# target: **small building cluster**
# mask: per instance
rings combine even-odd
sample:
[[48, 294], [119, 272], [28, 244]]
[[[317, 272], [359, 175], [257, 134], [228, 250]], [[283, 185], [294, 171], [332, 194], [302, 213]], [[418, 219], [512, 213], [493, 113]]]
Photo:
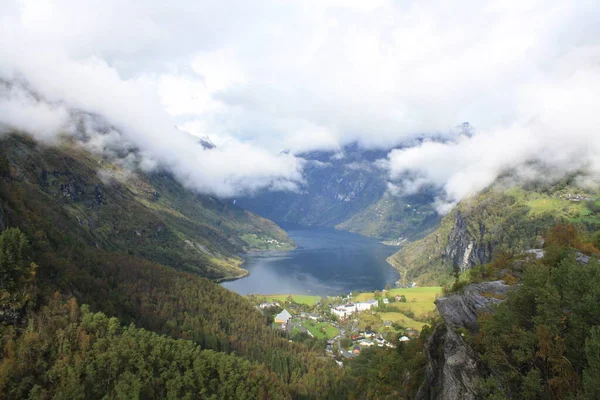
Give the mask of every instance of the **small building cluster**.
[[351, 314], [368, 310], [372, 309], [378, 305], [378, 300], [368, 300], [365, 302], [358, 302], [341, 305], [336, 306], [331, 308], [331, 313], [342, 319], [348, 318]]
[[278, 307], [281, 305], [277, 302], [263, 302], [257, 306], [260, 309], [265, 309], [273, 307]]
[[582, 195], [576, 194], [572, 194], [568, 193], [564, 195], [560, 195], [559, 198], [571, 201], [579, 202], [580, 201], [585, 201], [590, 200], [590, 198]]
[[359, 354], [362, 348], [375, 346], [380, 347], [384, 347], [395, 348], [396, 345], [386, 340], [381, 334], [377, 334], [373, 332], [368, 331], [366, 332], [360, 332], [357, 334], [352, 336], [353, 344], [351, 351], [348, 352], [341, 349], [339, 353], [348, 358]]

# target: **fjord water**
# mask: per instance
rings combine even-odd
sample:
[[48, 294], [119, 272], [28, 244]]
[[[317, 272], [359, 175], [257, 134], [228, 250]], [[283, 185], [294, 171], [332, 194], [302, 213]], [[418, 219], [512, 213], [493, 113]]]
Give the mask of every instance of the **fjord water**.
[[223, 286], [240, 294], [281, 294], [288, 293], [301, 294], [334, 295], [357, 290], [370, 290], [383, 289], [388, 283], [393, 285], [398, 278], [398, 272], [385, 260], [398, 248], [384, 245], [373, 239], [350, 233], [326, 228], [305, 227], [296, 225], [280, 224], [297, 245], [297, 249], [283, 252], [261, 252], [248, 255], [244, 267], [250, 272], [249, 276], [235, 281], [223, 282]]

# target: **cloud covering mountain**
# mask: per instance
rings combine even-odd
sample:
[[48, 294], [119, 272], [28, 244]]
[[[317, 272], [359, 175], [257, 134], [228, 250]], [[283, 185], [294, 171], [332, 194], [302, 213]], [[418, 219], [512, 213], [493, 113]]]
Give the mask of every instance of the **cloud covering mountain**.
[[[399, 190], [413, 190], [432, 184], [445, 189], [438, 208], [443, 213], [450, 205], [490, 184], [503, 170], [516, 169], [522, 178], [531, 177], [542, 166], [557, 174], [582, 171], [587, 183], [594, 182], [600, 171], [595, 155], [600, 149], [600, 137], [597, 133], [600, 86], [600, 12], [593, 1], [465, 1], [458, 4], [432, 0], [415, 2], [363, 1], [177, 1], [137, 0], [117, 2], [6, 0], [0, 10], [0, 79], [26, 82], [40, 97], [10, 88], [0, 102], [0, 122], [32, 132], [47, 140], [68, 127], [72, 109], [103, 115], [127, 141], [136, 145], [152, 162], [169, 168], [191, 188], [226, 196], [267, 187], [294, 189], [302, 182], [302, 160], [279, 151], [288, 147], [294, 153], [317, 149], [335, 150], [354, 141], [365, 147], [390, 148], [415, 138], [433, 136], [444, 140], [426, 140], [414, 147], [391, 151], [386, 163], [392, 182], [404, 177]], [[184, 131], [212, 138], [218, 148], [204, 150]], [[476, 135], [463, 137], [452, 128], [464, 120], [476, 127]]]

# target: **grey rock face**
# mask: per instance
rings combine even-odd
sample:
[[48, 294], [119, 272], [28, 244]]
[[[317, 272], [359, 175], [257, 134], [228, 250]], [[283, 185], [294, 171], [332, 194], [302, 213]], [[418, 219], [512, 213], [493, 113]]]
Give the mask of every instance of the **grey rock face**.
[[469, 345], [456, 330], [463, 327], [473, 334], [478, 331], [477, 318], [481, 312], [492, 312], [491, 305], [500, 303], [511, 287], [500, 281], [495, 281], [468, 285], [465, 289], [464, 293], [441, 298], [436, 301], [436, 305], [445, 323], [437, 327], [427, 343], [425, 350], [428, 361], [425, 380], [418, 393], [416, 398], [420, 400], [473, 400], [477, 398], [476, 381], [479, 376], [478, 369], [478, 357]]
[[464, 328], [473, 333], [478, 332], [477, 318], [481, 312], [491, 312], [490, 305], [500, 303], [511, 288], [502, 281], [493, 281], [468, 285], [465, 289], [463, 294], [459, 295], [453, 295], [436, 300], [436, 305], [439, 312], [447, 326], [453, 329]]
[[428, 362], [426, 369], [426, 378], [416, 397], [419, 400], [473, 400], [477, 398], [475, 383], [478, 373], [477, 357], [473, 351], [455, 331], [444, 326], [439, 326], [428, 340], [426, 347], [426, 355]]
[[[466, 222], [461, 212], [457, 212], [456, 218], [454, 226], [449, 235], [448, 242], [443, 254], [444, 261], [451, 263], [454, 269], [459, 272], [462, 272], [469, 269], [475, 265], [488, 263], [491, 260], [492, 250], [491, 246], [484, 246], [478, 243], [476, 239], [472, 237], [468, 231]], [[480, 226], [480, 236], [485, 235], [485, 227]]]

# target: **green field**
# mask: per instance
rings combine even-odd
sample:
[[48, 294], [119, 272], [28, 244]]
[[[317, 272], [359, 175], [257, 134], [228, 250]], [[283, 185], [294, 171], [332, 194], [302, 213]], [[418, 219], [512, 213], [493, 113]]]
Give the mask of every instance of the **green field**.
[[400, 312], [386, 312], [382, 313], [378, 313], [379, 317], [384, 321], [388, 320], [394, 323], [397, 323], [407, 328], [411, 328], [420, 331], [424, 325], [428, 325], [423, 322], [416, 321], [408, 317]]
[[[399, 324], [405, 327], [420, 330], [425, 323], [416, 321], [402, 312], [410, 311], [418, 318], [425, 317], [430, 313], [436, 310], [434, 301], [442, 295], [442, 288], [438, 286], [434, 287], [397, 288], [392, 289], [385, 293], [385, 297], [392, 297], [398, 295], [404, 295], [406, 298], [406, 302], [390, 302], [386, 307], [395, 308], [398, 312], [377, 312], [378, 316], [384, 321], [388, 320]], [[360, 294], [355, 297], [355, 301], [366, 301], [375, 297], [373, 292]]]
[[557, 197], [564, 192], [578, 193], [581, 191], [575, 188], [563, 190], [552, 195], [530, 191], [526, 191], [520, 188], [512, 188], [504, 192], [525, 204], [530, 208], [529, 214], [533, 216], [548, 213], [570, 219], [582, 217], [590, 213], [585, 201], [571, 201]]
[[265, 301], [269, 301], [284, 302], [288, 300], [288, 297], [292, 297], [293, 301], [299, 304], [305, 304], [310, 306], [315, 305], [320, 301], [321, 297], [314, 295], [278, 294], [273, 295], [256, 295], [257, 298]]
[[307, 330], [311, 332], [315, 338], [320, 339], [330, 339], [336, 336], [340, 333], [339, 329], [327, 323], [311, 321], [306, 321], [302, 324]]
[[[434, 307], [433, 302], [437, 297], [441, 296], [442, 290], [441, 286], [436, 286], [432, 287], [399, 288], [392, 289], [386, 293], [386, 297], [399, 295], [403, 295], [406, 297], [407, 303], [419, 303], [421, 304], [426, 303], [430, 305], [432, 310]], [[374, 292], [359, 293], [355, 298], [356, 301], [365, 301], [374, 298]]]

